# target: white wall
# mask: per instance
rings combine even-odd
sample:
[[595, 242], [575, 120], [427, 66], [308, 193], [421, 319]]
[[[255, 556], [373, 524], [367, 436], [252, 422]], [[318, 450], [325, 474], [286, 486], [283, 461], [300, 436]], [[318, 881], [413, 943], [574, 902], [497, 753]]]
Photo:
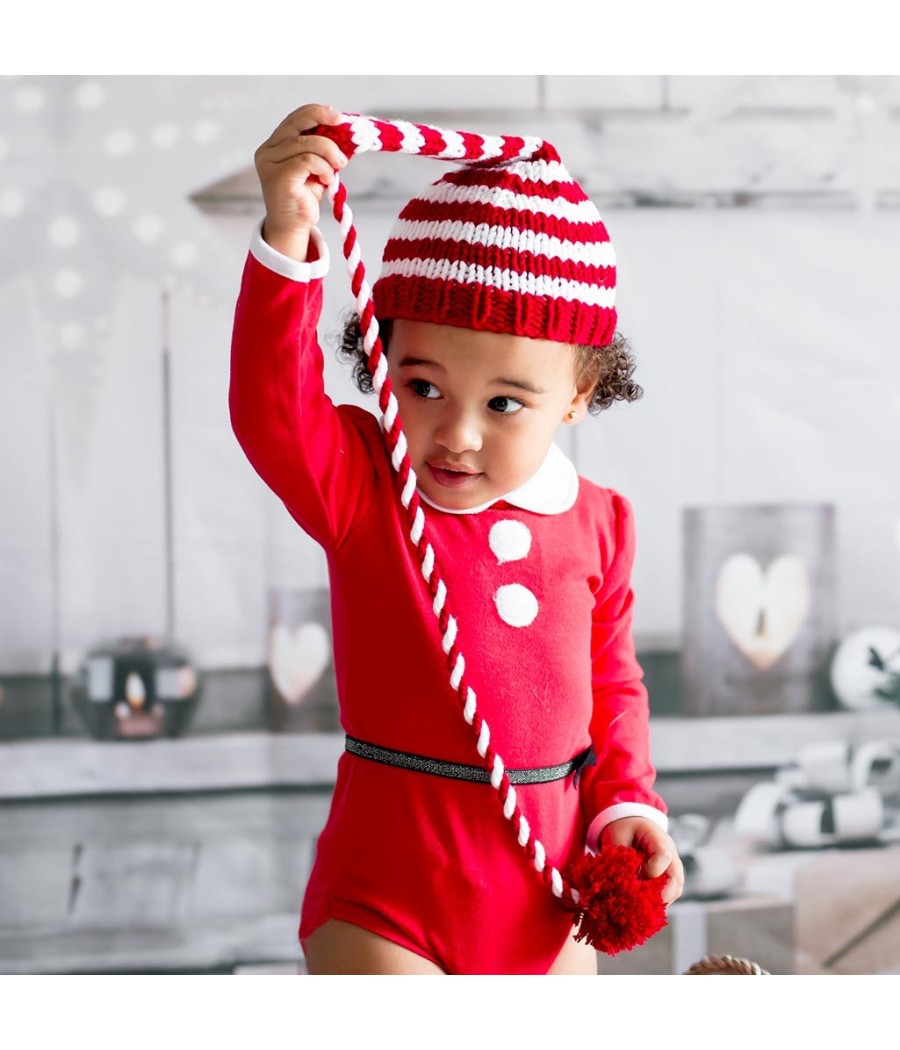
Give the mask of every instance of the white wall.
[[[834, 115], [849, 96], [832, 78], [764, 78], [744, 92], [757, 108], [749, 117], [726, 121], [738, 78], [675, 78], [310, 78], [139, 78], [112, 86], [130, 92], [138, 136], [159, 127], [161, 88], [170, 121], [220, 123], [215, 156], [179, 154], [180, 183], [164, 181], [167, 158], [154, 154], [132, 168], [128, 186], [177, 225], [210, 226], [219, 246], [201, 249], [200, 278], [174, 292], [171, 320], [176, 558], [176, 631], [204, 668], [262, 663], [268, 584], [325, 584], [324, 559], [253, 473], [230, 432], [227, 408], [230, 319], [254, 215], [195, 219], [183, 208], [185, 195], [252, 164], [252, 152], [290, 108], [312, 97], [351, 109], [397, 115], [408, 111], [545, 105], [539, 123], [573, 134], [573, 107], [606, 107], [606, 151], [592, 167], [588, 148], [578, 155], [579, 175], [611, 203], [600, 207], [618, 252], [620, 329], [633, 341], [644, 400], [615, 408], [559, 436], [584, 475], [627, 493], [637, 510], [636, 631], [640, 644], [677, 646], [681, 628], [681, 513], [683, 506], [720, 501], [831, 501], [837, 505], [839, 629], [900, 622], [900, 374], [896, 285], [900, 213], [884, 206], [869, 214], [821, 204], [819, 172], [837, 164], [828, 186], [850, 192], [861, 183], [857, 152]], [[108, 289], [109, 337], [67, 351], [47, 335], [55, 300], [35, 293], [58, 272], [24, 252], [47, 218], [27, 212], [30, 232], [0, 270], [0, 598], [0, 673], [46, 670], [57, 633], [66, 670], [73, 667], [86, 647], [109, 634], [160, 632], [165, 627], [160, 286], [139, 242], [118, 261]], [[743, 185], [759, 170], [778, 172], [755, 187], [800, 192], [792, 206], [631, 208], [623, 193], [639, 181], [657, 192], [705, 192]], [[393, 212], [356, 207], [364, 257], [373, 276]], [[335, 255], [322, 330], [333, 330], [350, 297], [332, 221], [324, 229]], [[334, 400], [376, 406], [352, 387], [347, 369], [327, 352], [326, 387]], [[57, 388], [58, 472], [54, 478], [48, 426], [50, 375], [63, 375]], [[876, 168], [882, 191], [897, 190], [899, 149]], [[883, 107], [894, 142], [898, 78], [877, 78], [891, 104]], [[54, 578], [52, 494], [58, 500], [59, 570]], [[0, 109], [0, 143], [16, 143], [8, 107]], [[683, 143], [671, 132], [678, 118], [697, 122]], [[7, 182], [30, 171], [24, 162], [1, 173]]]

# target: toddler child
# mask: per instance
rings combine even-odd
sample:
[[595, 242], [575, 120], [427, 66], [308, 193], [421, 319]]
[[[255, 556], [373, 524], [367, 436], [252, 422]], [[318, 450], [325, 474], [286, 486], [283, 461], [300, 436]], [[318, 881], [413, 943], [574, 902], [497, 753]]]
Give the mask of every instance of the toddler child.
[[[235, 313], [229, 398], [233, 429], [250, 462], [303, 529], [325, 549], [329, 570], [336, 682], [346, 745], [302, 905], [299, 933], [309, 973], [596, 973], [596, 951], [575, 937], [561, 872], [589, 850], [628, 844], [643, 854], [646, 878], [662, 876], [666, 904], [680, 895], [683, 878], [648, 749], [648, 700], [632, 639], [634, 528], [631, 504], [622, 494], [581, 477], [554, 440], [559, 425], [572, 425], [616, 400], [639, 397], [626, 344], [616, 332], [614, 254], [599, 214], [548, 144], [535, 139], [482, 137], [410, 124], [345, 117], [328, 106], [306, 105], [289, 114], [254, 154], [266, 211], [253, 234]], [[329, 255], [317, 226], [323, 196], [358, 147], [415, 151], [476, 161], [449, 172], [405, 206], [387, 244], [372, 308], [348, 211], [341, 218], [361, 320], [343, 338], [361, 387], [380, 390], [381, 419], [357, 405], [334, 405], [323, 389], [323, 359], [316, 334]]]

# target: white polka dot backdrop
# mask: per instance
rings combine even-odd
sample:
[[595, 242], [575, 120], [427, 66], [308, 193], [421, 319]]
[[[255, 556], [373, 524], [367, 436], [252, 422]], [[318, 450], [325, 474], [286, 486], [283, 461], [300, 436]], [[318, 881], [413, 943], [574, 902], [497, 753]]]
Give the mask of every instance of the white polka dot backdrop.
[[150, 214], [144, 214], [137, 217], [133, 225], [134, 234], [138, 240], [148, 244], [158, 240], [162, 233], [163, 225], [158, 215]]
[[55, 410], [67, 474], [78, 484], [85, 478], [90, 435], [112, 343], [120, 336], [111, 326], [121, 279], [129, 275], [149, 284], [149, 295], [161, 294], [165, 278], [182, 298], [231, 309], [245, 253], [223, 241], [191, 198], [198, 191], [253, 165], [252, 149], [245, 144], [273, 111], [268, 77], [229, 80], [234, 94], [253, 99], [241, 128], [229, 123], [235, 107], [213, 107], [204, 94], [204, 78], [108, 76], [22, 77], [0, 80], [0, 241], [0, 283], [23, 279], [32, 286], [30, 301], [48, 394]]
[[198, 245], [192, 242], [185, 241], [176, 244], [172, 251], [171, 256], [172, 260], [177, 266], [185, 268], [191, 267], [195, 265], [199, 256], [199, 249]]
[[44, 108], [45, 102], [44, 92], [37, 86], [30, 85], [21, 87], [15, 89], [14, 97], [16, 106], [22, 111], [28, 113], [32, 113]]
[[4, 218], [13, 218], [19, 215], [24, 210], [25, 202], [25, 196], [17, 189], [9, 188], [0, 191], [0, 215]]
[[63, 347], [67, 349], [76, 349], [84, 343], [85, 335], [84, 330], [81, 325], [76, 322], [68, 322], [60, 327], [59, 338]]
[[133, 132], [128, 129], [119, 128], [109, 133], [104, 140], [104, 147], [107, 153], [112, 157], [122, 157], [132, 152], [135, 147], [135, 136]]
[[169, 123], [157, 125], [151, 132], [151, 142], [154, 147], [161, 151], [170, 149], [178, 140], [181, 134], [179, 129], [176, 125]]
[[72, 216], [63, 215], [52, 219], [47, 228], [47, 234], [51, 243], [57, 247], [64, 248], [70, 247], [78, 241], [81, 235], [81, 226]]
[[105, 99], [106, 95], [104, 88], [98, 81], [87, 81], [78, 88], [75, 94], [75, 99], [76, 103], [81, 109], [88, 110], [95, 109], [102, 105]]
[[219, 137], [221, 130], [220, 124], [216, 121], [205, 119], [197, 123], [192, 130], [192, 135], [195, 141], [201, 144], [207, 144]]
[[101, 187], [95, 191], [92, 198], [94, 207], [98, 214], [108, 218], [112, 218], [121, 213], [126, 208], [126, 199], [124, 194], [121, 190], [114, 187]]
[[71, 298], [79, 293], [83, 284], [83, 280], [81, 276], [77, 271], [70, 269], [62, 269], [57, 272], [53, 280], [53, 286], [58, 295], [64, 298]]
[[529, 626], [536, 619], [539, 609], [537, 598], [529, 589], [517, 583], [500, 586], [494, 596], [495, 603], [500, 618], [510, 626], [519, 627]]

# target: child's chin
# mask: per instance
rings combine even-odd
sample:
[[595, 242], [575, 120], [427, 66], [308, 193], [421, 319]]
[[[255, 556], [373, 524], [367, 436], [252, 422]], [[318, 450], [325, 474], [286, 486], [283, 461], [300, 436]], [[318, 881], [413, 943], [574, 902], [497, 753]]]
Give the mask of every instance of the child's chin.
[[427, 491], [429, 498], [439, 505], [456, 510], [464, 510], [480, 505], [484, 500], [477, 498], [470, 494], [464, 494], [443, 489], [436, 492], [433, 488]]

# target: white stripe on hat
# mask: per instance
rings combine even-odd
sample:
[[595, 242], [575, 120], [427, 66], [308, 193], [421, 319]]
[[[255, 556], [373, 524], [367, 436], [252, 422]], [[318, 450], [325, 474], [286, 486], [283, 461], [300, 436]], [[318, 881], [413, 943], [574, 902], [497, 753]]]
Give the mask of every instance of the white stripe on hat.
[[502, 137], [493, 135], [480, 136], [482, 141], [482, 145], [481, 154], [484, 159], [493, 159], [501, 157], [504, 150], [504, 141]]
[[563, 279], [529, 273], [519, 274], [512, 270], [484, 267], [455, 260], [426, 258], [392, 260], [384, 264], [379, 279], [395, 275], [406, 277], [422, 277], [438, 280], [450, 280], [465, 284], [479, 284], [509, 292], [580, 302], [594, 306], [611, 308], [615, 301], [615, 289]]
[[[527, 183], [540, 183], [545, 185], [558, 184], [573, 187], [580, 192], [583, 200], [585, 193], [560, 161], [539, 159], [537, 160], [517, 160], [502, 162], [498, 165], [477, 169], [486, 173], [501, 173], [505, 176], [512, 174]], [[486, 179], [482, 185], [496, 185], [496, 181], [491, 181]], [[472, 184], [470, 173], [467, 184]], [[464, 167], [456, 170], [466, 170]]]
[[529, 252], [538, 256], [582, 263], [599, 267], [611, 267], [616, 265], [615, 251], [611, 242], [579, 242], [564, 240], [517, 226], [502, 226], [453, 220], [398, 220], [391, 232], [391, 239], [411, 241], [436, 239], [498, 247], [519, 252]]
[[598, 223], [602, 220], [596, 207], [590, 200], [571, 202], [561, 198], [548, 198], [519, 193], [493, 186], [477, 185], [458, 185], [448, 182], [441, 181], [431, 185], [412, 202], [417, 200], [439, 203], [471, 203], [488, 205], [505, 210], [526, 211], [581, 223]]
[[572, 185], [577, 185], [569, 172], [560, 161], [540, 160], [519, 160], [503, 164], [501, 170], [515, 175], [528, 182], [557, 183]]
[[351, 137], [358, 151], [380, 151], [382, 147], [380, 134], [372, 121], [364, 117], [351, 117], [348, 122], [351, 130]]
[[453, 158], [461, 158], [466, 156], [467, 150], [463, 136], [456, 131], [442, 130], [441, 134], [445, 142], [445, 150], [442, 152], [444, 157]]
[[407, 153], [418, 154], [425, 143], [425, 139], [418, 127], [409, 121], [397, 120], [392, 122], [395, 127], [402, 133], [402, 140], [401, 151]]
[[527, 135], [523, 137], [523, 147], [521, 152], [532, 155], [537, 154], [545, 145], [542, 139], [538, 137]]

